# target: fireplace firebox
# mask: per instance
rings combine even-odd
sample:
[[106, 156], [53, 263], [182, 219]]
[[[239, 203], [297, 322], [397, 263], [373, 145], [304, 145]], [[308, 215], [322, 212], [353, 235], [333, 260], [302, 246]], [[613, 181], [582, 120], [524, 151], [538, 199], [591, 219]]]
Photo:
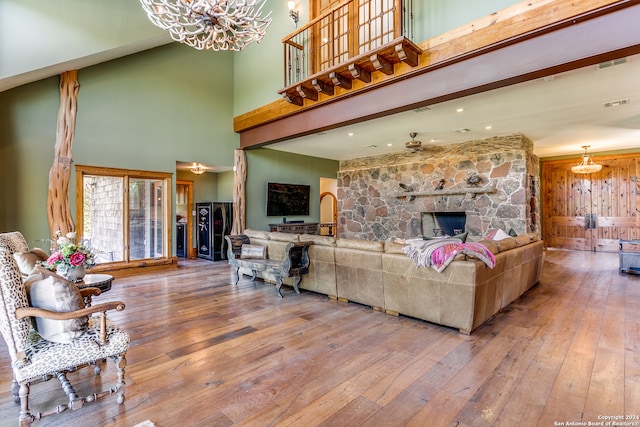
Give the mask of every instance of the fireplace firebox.
[[466, 224], [466, 212], [422, 212], [422, 235], [428, 237], [453, 236], [464, 232]]

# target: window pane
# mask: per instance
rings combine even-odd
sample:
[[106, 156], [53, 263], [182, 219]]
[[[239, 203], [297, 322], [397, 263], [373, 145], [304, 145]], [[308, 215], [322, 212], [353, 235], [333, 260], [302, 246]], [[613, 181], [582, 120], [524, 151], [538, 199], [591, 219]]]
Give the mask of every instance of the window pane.
[[113, 177], [84, 175], [83, 182], [84, 187], [83, 208], [83, 225], [82, 235], [89, 243], [96, 256], [96, 263], [119, 261], [124, 260], [123, 205], [123, 177]]
[[129, 239], [130, 247], [129, 260], [163, 257], [164, 220], [163, 215], [163, 180], [131, 178], [129, 182]]

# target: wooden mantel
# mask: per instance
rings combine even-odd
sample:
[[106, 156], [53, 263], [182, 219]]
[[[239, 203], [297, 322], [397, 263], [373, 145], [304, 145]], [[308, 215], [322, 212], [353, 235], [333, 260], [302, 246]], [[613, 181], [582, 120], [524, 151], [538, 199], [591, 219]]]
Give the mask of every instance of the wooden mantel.
[[496, 183], [494, 182], [484, 187], [474, 187], [462, 188], [448, 189], [436, 190], [438, 189], [423, 191], [409, 191], [394, 193], [393, 196], [396, 197], [436, 196], [462, 195], [463, 194], [486, 194], [496, 192]]
[[[282, 99], [234, 118], [234, 130], [240, 133], [240, 149], [254, 148], [343, 126], [506, 86], [626, 56], [640, 53], [640, 32], [627, 30], [635, 27], [640, 20], [640, 2], [630, 0], [586, 0], [578, 2], [572, 0], [538, 1], [522, 2], [463, 27], [417, 44], [423, 52], [418, 58], [418, 65], [414, 67], [403, 62], [397, 64], [393, 74], [376, 73], [369, 83], [354, 79], [351, 89], [341, 88], [332, 95], [319, 91], [317, 101], [304, 101], [301, 107]], [[472, 69], [484, 69], [483, 73], [473, 73]]]

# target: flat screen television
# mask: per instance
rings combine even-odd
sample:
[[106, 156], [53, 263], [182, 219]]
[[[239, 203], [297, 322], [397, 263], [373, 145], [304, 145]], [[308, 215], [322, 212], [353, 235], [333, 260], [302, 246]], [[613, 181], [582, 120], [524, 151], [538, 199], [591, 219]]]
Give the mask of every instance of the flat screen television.
[[309, 215], [310, 195], [310, 186], [308, 185], [273, 183], [267, 183], [267, 216], [286, 216]]

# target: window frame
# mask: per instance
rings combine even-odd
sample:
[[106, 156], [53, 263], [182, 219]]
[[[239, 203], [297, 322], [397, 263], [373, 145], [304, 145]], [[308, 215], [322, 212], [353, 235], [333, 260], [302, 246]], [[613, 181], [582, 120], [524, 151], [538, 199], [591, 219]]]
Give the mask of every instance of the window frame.
[[[123, 179], [123, 211], [126, 215], [123, 219], [123, 243], [125, 247], [125, 260], [101, 263], [92, 268], [92, 271], [111, 271], [121, 269], [169, 264], [173, 263], [172, 242], [172, 223], [171, 217], [172, 207], [172, 173], [102, 167], [82, 165], [75, 165], [76, 211], [76, 232], [79, 239], [83, 239], [84, 223], [84, 179], [85, 175], [118, 177]], [[164, 220], [163, 240], [162, 245], [164, 256], [156, 258], [149, 258], [130, 260], [129, 249], [130, 245], [129, 224], [129, 182], [130, 178], [162, 180], [163, 184], [162, 195], [164, 202], [162, 208], [162, 213]]]

